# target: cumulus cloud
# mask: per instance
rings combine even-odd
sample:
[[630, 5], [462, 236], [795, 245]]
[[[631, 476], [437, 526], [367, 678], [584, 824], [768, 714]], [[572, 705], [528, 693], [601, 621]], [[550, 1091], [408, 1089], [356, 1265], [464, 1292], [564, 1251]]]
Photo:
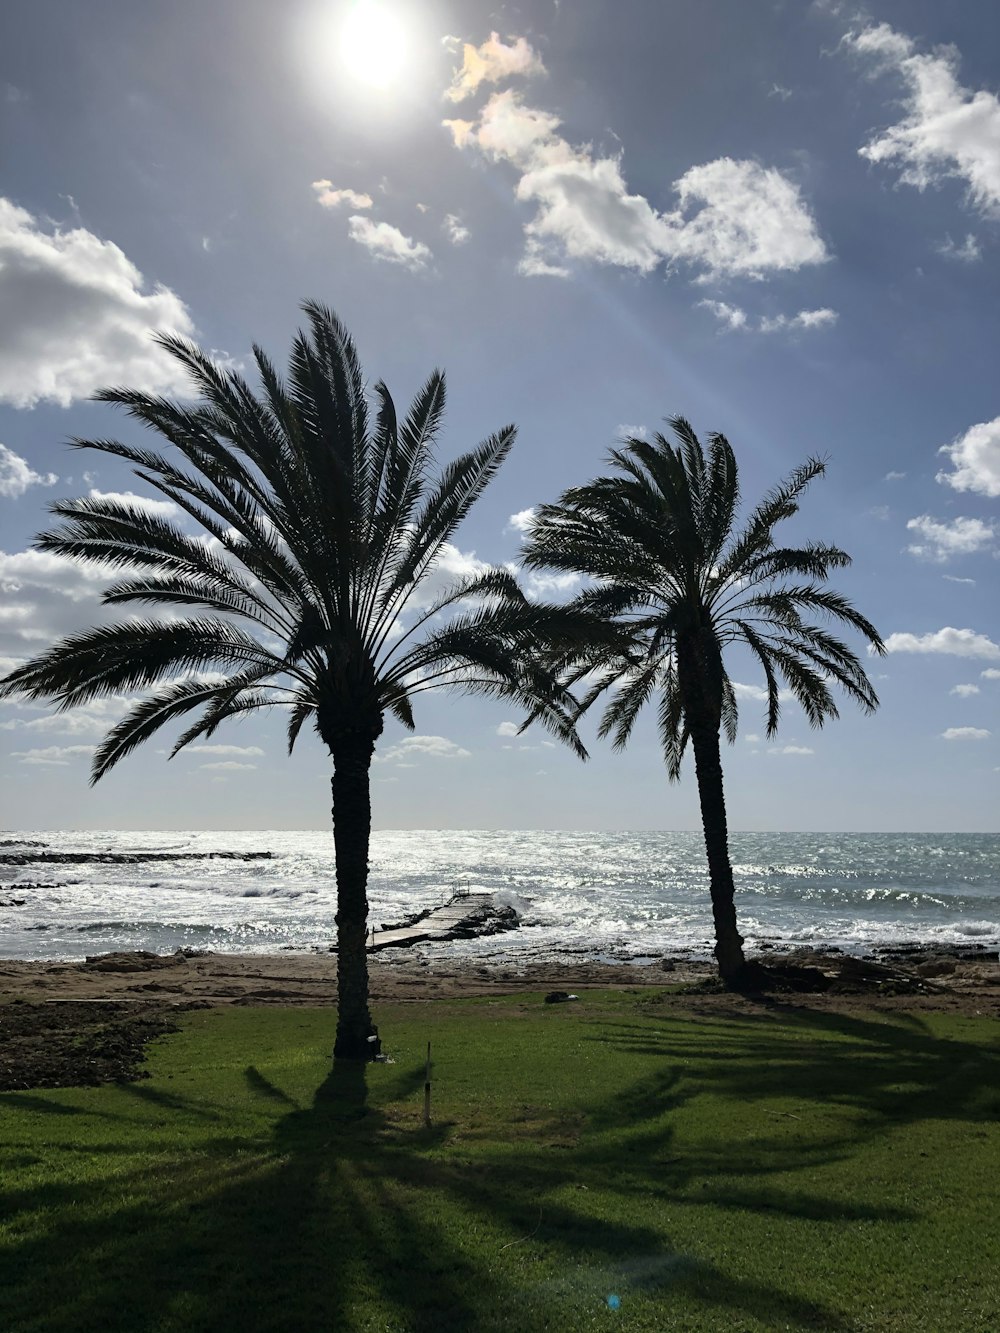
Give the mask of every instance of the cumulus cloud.
[[[459, 103], [470, 96], [484, 83], [496, 84], [511, 77], [528, 77], [547, 73], [542, 60], [524, 37], [516, 37], [509, 43], [504, 43], [496, 32], [492, 32], [488, 40], [478, 47], [468, 43], [463, 44], [463, 64], [456, 72], [445, 96], [452, 103]], [[455, 48], [446, 44], [457, 39], [449, 38], [444, 40], [448, 49], [454, 52]]]
[[442, 227], [452, 244], [459, 245], [466, 243], [470, 238], [470, 230], [462, 222], [458, 215], [450, 213], [443, 218]]
[[832, 309], [826, 307], [810, 310], [801, 310], [792, 317], [781, 314], [771, 318], [762, 318], [759, 327], [760, 331], [767, 333], [788, 330], [806, 330], [830, 327], [837, 322], [838, 314]]
[[946, 235], [945, 239], [937, 248], [939, 254], [946, 259], [963, 263], [974, 263], [980, 261], [982, 257], [982, 252], [976, 237], [970, 233], [966, 235], [964, 242], [960, 245], [956, 244], [950, 235]]
[[941, 734], [942, 738], [948, 741], [980, 741], [988, 739], [991, 734], [988, 729], [965, 726], [948, 728]]
[[0, 552], [0, 651], [17, 657], [37, 650], [56, 637], [108, 619], [99, 598], [108, 581], [109, 570], [83, 564], [51, 553], [29, 550], [15, 553]]
[[975, 424], [949, 445], [942, 446], [939, 452], [949, 456], [954, 471], [937, 473], [937, 480], [959, 491], [971, 491], [991, 497], [1000, 497], [1000, 415], [991, 421]]
[[372, 207], [373, 203], [372, 197], [367, 193], [355, 191], [349, 188], [334, 188], [331, 181], [327, 179], [312, 182], [312, 189], [316, 192], [317, 202], [323, 207], [330, 209], [335, 209], [345, 202], [355, 209], [368, 209]]
[[471, 757], [471, 752], [461, 747], [451, 740], [440, 736], [409, 736], [375, 757], [375, 762], [394, 763], [400, 766], [412, 766], [413, 761], [423, 757], [439, 759], [463, 759]]
[[970, 203], [986, 214], [1000, 217], [1000, 98], [984, 90], [972, 92], [958, 81], [959, 53], [952, 47], [941, 47], [929, 54], [919, 52], [914, 41], [883, 23], [846, 35], [843, 45], [859, 55], [875, 59], [879, 70], [895, 73], [906, 89], [904, 118], [876, 136], [858, 151], [871, 163], [897, 166], [901, 181], [922, 190], [950, 177], [964, 180]]
[[810, 747], [794, 745], [787, 745], [779, 747], [772, 747], [768, 749], [767, 754], [774, 756], [806, 756], [815, 754], [814, 750]]
[[536, 508], [532, 506], [511, 515], [508, 520], [507, 530], [514, 530], [526, 534], [531, 528], [535, 519]]
[[908, 546], [908, 552], [915, 557], [943, 562], [954, 556], [976, 553], [991, 548], [996, 535], [994, 524], [975, 518], [958, 517], [949, 522], [936, 520], [927, 514], [907, 520], [907, 530], [916, 533], [921, 540]]
[[948, 692], [952, 695], [960, 697], [970, 697], [980, 694], [980, 688], [974, 684], [957, 684]]
[[22, 764], [37, 765], [68, 766], [72, 761], [94, 754], [95, 747], [91, 745], [74, 745], [62, 747], [55, 746], [11, 752]]
[[433, 254], [427, 246], [408, 237], [397, 228], [385, 222], [375, 222], [370, 218], [359, 215], [351, 215], [348, 225], [351, 239], [366, 248], [375, 259], [402, 265], [412, 271], [423, 269]]
[[496, 730], [497, 735], [503, 737], [514, 737], [518, 735], [519, 731], [518, 724], [509, 721], [505, 721], [498, 726]]
[[984, 635], [967, 628], [945, 627], [937, 631], [920, 635], [904, 632], [890, 634], [884, 642], [888, 653], [896, 652], [945, 655], [1000, 660], [1000, 646]]
[[161, 330], [192, 337], [195, 328], [184, 302], [172, 290], [158, 285], [147, 291], [144, 277], [118, 246], [81, 227], [65, 230], [49, 226], [9, 200], [0, 197], [0, 400], [24, 409], [46, 399], [64, 407], [110, 383], [123, 383], [152, 392], [185, 393], [189, 384], [179, 364], [152, 341], [151, 333]]
[[988, 668], [980, 673], [981, 678], [991, 680], [1000, 680], [1000, 670], [992, 668]]
[[518, 576], [526, 596], [532, 601], [548, 600], [555, 597], [564, 599], [572, 595], [582, 586], [583, 580], [581, 575], [571, 571], [546, 574], [519, 568], [515, 565], [507, 566]]
[[722, 325], [724, 330], [731, 331], [747, 328], [747, 316], [744, 310], [721, 301], [707, 299], [699, 302], [698, 307], [708, 309]]
[[256, 770], [257, 766], [253, 764], [236, 761], [229, 760], [206, 763], [199, 765], [200, 769], [208, 771], [222, 771], [226, 772], [237, 771], [245, 771]]
[[827, 259], [827, 251], [796, 184], [777, 170], [752, 161], [723, 158], [691, 168], [673, 184], [678, 206], [660, 214], [643, 195], [630, 193], [623, 175], [621, 156], [597, 156], [591, 145], [574, 146], [557, 133], [561, 121], [556, 115], [524, 104], [512, 89], [490, 97], [477, 121], [446, 121], [457, 146], [475, 145], [490, 160], [510, 162], [520, 173], [515, 192], [520, 202], [536, 204], [536, 211], [524, 226], [526, 245], [521, 272], [566, 276], [565, 259], [576, 259], [650, 272], [661, 262], [684, 262], [703, 270], [703, 276], [762, 277], [766, 272], [795, 269]]
[[88, 493], [91, 498], [121, 503], [150, 515], [164, 519], [173, 518], [181, 512], [178, 506], [172, 501], [145, 496], [130, 491], [122, 492], [104, 492], [92, 487]]
[[[732, 687], [737, 700], [749, 700], [766, 703], [768, 699], [768, 690], [763, 686], [753, 685], [733, 681]], [[789, 689], [779, 689], [779, 700], [787, 701], [794, 697]]]
[[885, 474], [884, 480], [888, 482], [892, 482], [904, 479], [907, 474], [902, 471], [891, 470]]
[[763, 316], [755, 323], [749, 321], [744, 309], [720, 301], [707, 299], [698, 303], [699, 307], [708, 309], [720, 323], [723, 331], [753, 331], [767, 334], [785, 331], [797, 331], [815, 329], [832, 326], [838, 319], [837, 312], [829, 308], [802, 310], [791, 316], [781, 314], [771, 317]]
[[32, 485], [52, 486], [59, 480], [55, 473], [40, 474], [34, 471], [24, 458], [0, 443], [0, 496], [7, 498], [18, 498]]

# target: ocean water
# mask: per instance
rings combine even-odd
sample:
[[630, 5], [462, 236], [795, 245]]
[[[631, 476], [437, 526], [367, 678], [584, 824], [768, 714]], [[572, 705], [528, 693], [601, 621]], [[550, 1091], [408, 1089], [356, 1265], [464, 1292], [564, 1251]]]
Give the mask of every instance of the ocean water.
[[[0, 833], [0, 957], [68, 960], [117, 949], [173, 950], [182, 946], [232, 952], [325, 949], [333, 939], [335, 904], [332, 837], [329, 833], [286, 832]], [[712, 926], [703, 845], [696, 833], [445, 831], [387, 831], [373, 834], [369, 892], [372, 921], [389, 923], [448, 898], [458, 885], [500, 893], [523, 914], [521, 930], [483, 939], [418, 946], [419, 955], [462, 957], [509, 964], [570, 956], [648, 962], [670, 954], [705, 955], [712, 949]], [[738, 916], [749, 945], [834, 944], [854, 953], [878, 944], [924, 942], [1000, 945], [1000, 834], [744, 833], [731, 836]], [[13, 865], [5, 856], [31, 851], [176, 854], [270, 851], [270, 860], [173, 860], [111, 864]]]

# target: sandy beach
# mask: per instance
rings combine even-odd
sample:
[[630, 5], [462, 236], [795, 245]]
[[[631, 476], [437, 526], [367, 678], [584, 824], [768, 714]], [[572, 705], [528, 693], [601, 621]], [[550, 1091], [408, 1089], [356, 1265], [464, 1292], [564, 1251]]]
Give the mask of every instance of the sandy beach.
[[[240, 1004], [333, 1005], [336, 997], [336, 956], [328, 953], [231, 954], [211, 953], [194, 954], [179, 952], [173, 954], [129, 953], [101, 955], [82, 963], [0, 960], [0, 1001], [141, 1001], [183, 1006]], [[411, 1002], [556, 990], [576, 991], [596, 987], [690, 987], [713, 977], [710, 962], [673, 962], [653, 966], [617, 965], [585, 960], [490, 967], [465, 959], [425, 961], [402, 951], [389, 951], [369, 957], [372, 1002]], [[834, 984], [822, 994], [794, 994], [795, 1003], [851, 1005], [930, 1006], [1000, 1014], [1000, 969], [995, 955], [964, 956], [923, 949], [867, 965], [835, 953], [769, 956], [761, 961], [822, 969]], [[705, 993], [704, 1000], [720, 1003], [743, 1003], [741, 997]]]

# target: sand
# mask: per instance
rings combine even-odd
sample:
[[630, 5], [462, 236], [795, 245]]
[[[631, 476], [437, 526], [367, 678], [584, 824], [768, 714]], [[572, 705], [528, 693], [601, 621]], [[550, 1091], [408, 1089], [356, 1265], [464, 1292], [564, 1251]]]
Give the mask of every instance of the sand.
[[[336, 956], [328, 953], [218, 954], [178, 954], [168, 955], [138, 953], [105, 955], [84, 964], [0, 959], [0, 1003], [18, 999], [36, 1001], [142, 1001], [176, 1005], [231, 1004], [332, 1005], [336, 996]], [[594, 987], [691, 986], [714, 976], [710, 962], [679, 962], [645, 967], [578, 960], [489, 967], [467, 959], [426, 961], [400, 950], [369, 956], [370, 990], [372, 1001], [426, 1002], [430, 1000], [556, 990], [579, 991]], [[925, 949], [880, 971], [835, 955], [796, 955], [779, 959], [771, 955], [760, 961], [821, 968], [838, 981], [832, 993], [788, 996], [793, 1002], [852, 1007], [876, 1002], [891, 1008], [945, 1008], [1000, 1015], [1000, 971], [995, 958], [929, 960]], [[705, 995], [708, 1002], [742, 1002], [740, 997]]]

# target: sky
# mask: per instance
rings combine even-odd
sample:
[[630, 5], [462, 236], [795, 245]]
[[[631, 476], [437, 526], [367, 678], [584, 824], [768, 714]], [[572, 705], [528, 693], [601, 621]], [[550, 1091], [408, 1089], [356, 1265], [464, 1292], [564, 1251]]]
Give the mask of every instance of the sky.
[[[447, 372], [450, 404], [439, 450], [444, 462], [510, 421], [519, 428], [513, 453], [456, 538], [448, 568], [516, 562], [531, 508], [604, 471], [607, 452], [624, 436], [649, 434], [675, 413], [732, 441], [749, 503], [812, 454], [829, 461], [786, 534], [841, 544], [855, 561], [834, 580], [882, 632], [889, 654], [869, 664], [882, 707], [867, 718], [845, 700], [841, 717], [816, 733], [789, 702], [776, 740], [766, 741], [761, 673], [737, 653], [729, 663], [741, 704], [739, 739], [723, 756], [732, 829], [994, 831], [1000, 827], [1000, 9], [992, 5], [880, 0], [869, 9], [803, 0], [549, 0], [500, 7], [462, 0], [156, 0], [8, 1], [0, 60], [0, 653], [3, 668], [110, 614], [99, 603], [105, 575], [30, 549], [54, 497], [150, 492], [113, 458], [67, 449], [70, 437], [139, 439], [136, 427], [88, 397], [109, 382], [182, 397], [190, 390], [150, 337], [159, 328], [193, 338], [225, 364], [246, 365], [253, 341], [282, 363], [308, 297], [330, 304], [352, 332], [371, 383], [382, 377], [404, 405], [436, 365]], [[592, 756], [586, 765], [496, 702], [425, 693], [413, 736], [388, 724], [372, 772], [374, 823], [378, 828], [697, 829], [700, 821], [691, 759], [678, 786], [667, 782], [650, 717], [620, 755], [582, 726]], [[13, 702], [0, 708], [4, 826], [11, 828], [325, 828], [330, 762], [314, 737], [287, 758], [280, 718], [234, 723], [167, 763], [168, 736], [145, 745], [91, 790], [89, 754], [126, 705], [113, 698], [64, 716]], [[525, 583], [535, 597], [560, 592], [535, 575]]]

